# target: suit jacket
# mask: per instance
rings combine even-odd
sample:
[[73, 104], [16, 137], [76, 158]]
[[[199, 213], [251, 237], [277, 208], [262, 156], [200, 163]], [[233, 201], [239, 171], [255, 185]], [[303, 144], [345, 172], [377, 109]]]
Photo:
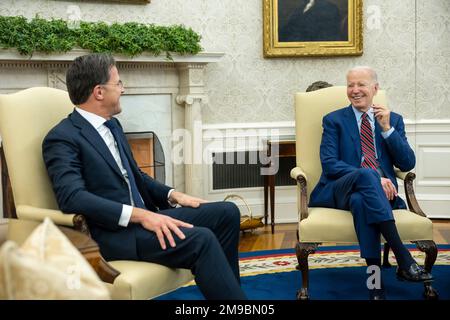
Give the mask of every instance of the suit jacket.
[[[351, 105], [330, 113], [323, 118], [323, 132], [320, 150], [320, 155], [322, 167], [322, 174], [318, 183], [311, 194], [310, 199], [310, 206], [314, 206], [335, 207], [333, 193], [333, 182], [345, 175], [361, 168], [361, 161], [362, 155], [359, 128]], [[414, 168], [415, 164], [415, 156], [407, 141], [404, 128], [404, 123], [402, 118], [398, 113], [390, 112], [390, 123], [395, 129], [389, 137], [385, 140], [381, 135], [381, 128], [375, 119], [375, 140], [378, 159], [381, 168], [385, 174], [394, 184], [398, 190], [394, 169], [394, 165], [402, 171], [408, 171]], [[393, 208], [406, 208], [404, 201], [398, 196], [392, 204]]]
[[[141, 226], [130, 222], [127, 228], [118, 225], [122, 210], [122, 204], [131, 204], [128, 186], [119, 168], [107, 146], [95, 128], [75, 110], [51, 130], [44, 139], [42, 147], [44, 160], [56, 197], [59, 207], [64, 212], [82, 214], [86, 217], [92, 237], [97, 241], [102, 253], [106, 259], [138, 259], [135, 232]], [[153, 212], [168, 208], [167, 194], [171, 188], [158, 182], [139, 170], [125, 136], [120, 129], [122, 142], [135, 178], [137, 186], [147, 208]]]

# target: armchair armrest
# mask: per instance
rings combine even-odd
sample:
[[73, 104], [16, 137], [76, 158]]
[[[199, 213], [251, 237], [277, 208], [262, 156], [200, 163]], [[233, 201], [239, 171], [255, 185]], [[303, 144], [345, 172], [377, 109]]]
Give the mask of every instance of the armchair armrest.
[[415, 196], [413, 182], [416, 177], [415, 173], [409, 172], [403, 172], [396, 168], [395, 167], [395, 171], [396, 177], [404, 181], [404, 184], [405, 194], [408, 205], [409, 210], [421, 216], [426, 217], [426, 215], [421, 209]]
[[[395, 171], [396, 177], [402, 180], [405, 180], [408, 175], [408, 174], [412, 174], [414, 175], [413, 173], [409, 172], [405, 172], [398, 170], [400, 169], [395, 168]], [[415, 176], [413, 179], [414, 180]]]
[[45, 217], [49, 217], [55, 224], [60, 225], [74, 227], [74, 221], [75, 214], [65, 214], [61, 211], [57, 210], [41, 208], [25, 205], [18, 205], [16, 208], [16, 212], [19, 219], [32, 220], [39, 221], [43, 221]]
[[90, 236], [89, 229], [85, 218], [83, 215], [75, 214], [66, 214], [59, 210], [41, 208], [25, 205], [19, 205], [16, 209], [17, 216], [19, 219], [39, 221], [43, 221], [45, 217], [48, 217], [57, 225], [73, 227], [74, 229], [83, 233]]
[[300, 202], [299, 215], [300, 221], [307, 218], [308, 217], [307, 194], [307, 177], [303, 170], [299, 167], [296, 167], [291, 170], [290, 174], [292, 178], [296, 180], [299, 186], [300, 190], [300, 196], [299, 200]]
[[290, 173], [292, 179], [298, 180], [299, 176], [300, 176], [307, 181], [307, 177], [303, 170], [300, 167], [296, 167], [292, 169]]

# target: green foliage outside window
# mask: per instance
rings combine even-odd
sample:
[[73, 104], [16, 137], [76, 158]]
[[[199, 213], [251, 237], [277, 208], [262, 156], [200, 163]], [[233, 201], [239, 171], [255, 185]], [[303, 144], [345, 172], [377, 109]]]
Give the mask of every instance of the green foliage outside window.
[[158, 26], [151, 24], [143, 24], [131, 22], [121, 24], [117, 23], [110, 25], [103, 22], [80, 22], [78, 28], [70, 28], [66, 21], [59, 19], [47, 20], [37, 17], [29, 21], [22, 16], [12, 17], [0, 16], [0, 48], [16, 48], [20, 54], [30, 56], [35, 52], [53, 53], [66, 52], [76, 47], [96, 52], [105, 52], [121, 54], [128, 56], [135, 56], [147, 52], [158, 55], [164, 52], [170, 58], [170, 53], [187, 54], [196, 54], [202, 50], [200, 43], [201, 36], [192, 30], [181, 25], [169, 26]]

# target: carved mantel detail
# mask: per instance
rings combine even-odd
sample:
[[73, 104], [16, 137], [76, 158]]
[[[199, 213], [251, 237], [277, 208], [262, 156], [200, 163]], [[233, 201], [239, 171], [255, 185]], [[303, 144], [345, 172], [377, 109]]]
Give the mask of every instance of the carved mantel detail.
[[54, 88], [60, 89], [62, 90], [66, 90], [65, 72], [61, 69], [48, 69], [48, 86]]
[[208, 104], [209, 99], [208, 96], [204, 95], [178, 95], [176, 98], [176, 100], [177, 104], [181, 105], [185, 105], [190, 106], [194, 104], [194, 102], [198, 102], [202, 105], [204, 105]]

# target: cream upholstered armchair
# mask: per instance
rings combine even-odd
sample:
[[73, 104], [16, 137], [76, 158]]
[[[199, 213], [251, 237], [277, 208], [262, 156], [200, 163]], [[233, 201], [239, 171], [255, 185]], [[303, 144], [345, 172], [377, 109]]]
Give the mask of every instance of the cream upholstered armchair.
[[[349, 104], [346, 93], [346, 86], [337, 86], [306, 93], [297, 93], [295, 97], [296, 139], [296, 161], [297, 167], [291, 170], [291, 177], [297, 181], [298, 191], [298, 209], [299, 213], [298, 240], [296, 247], [296, 253], [299, 264], [298, 268], [302, 275], [302, 286], [296, 297], [301, 300], [309, 299], [309, 276], [308, 255], [314, 252], [321, 243], [332, 243], [353, 244], [358, 243], [351, 213], [347, 211], [321, 207], [308, 208], [309, 195], [318, 181], [322, 171], [319, 153], [322, 134], [322, 117], [328, 113]], [[414, 195], [413, 185], [414, 173], [397, 171], [397, 177], [403, 181], [409, 210], [394, 210], [394, 215], [401, 239], [405, 242], [414, 242], [420, 250], [426, 252], [425, 267], [426, 271], [430, 272], [437, 256], [437, 249], [433, 239], [432, 223], [421, 210]], [[425, 283], [425, 297], [429, 299], [437, 298], [437, 292], [432, 288], [430, 283]], [[384, 90], [380, 90], [376, 96], [374, 102], [386, 105], [386, 98]], [[385, 249], [385, 263], [387, 258]]]
[[[44, 87], [35, 87], [11, 94], [0, 95], [0, 135], [2, 139], [2, 146], [9, 173], [17, 217], [21, 219], [41, 221], [46, 217], [50, 217], [55, 224], [72, 227], [85, 233], [89, 233], [83, 215], [63, 214], [58, 208], [42, 157], [41, 147], [43, 139], [50, 129], [70, 113], [74, 108], [66, 91]], [[102, 259], [99, 263], [93, 266], [103, 281], [110, 283], [111, 295], [113, 299], [149, 299], [173, 290], [194, 279], [189, 269], [173, 269], [152, 263], [135, 261], [111, 261], [107, 262]]]

